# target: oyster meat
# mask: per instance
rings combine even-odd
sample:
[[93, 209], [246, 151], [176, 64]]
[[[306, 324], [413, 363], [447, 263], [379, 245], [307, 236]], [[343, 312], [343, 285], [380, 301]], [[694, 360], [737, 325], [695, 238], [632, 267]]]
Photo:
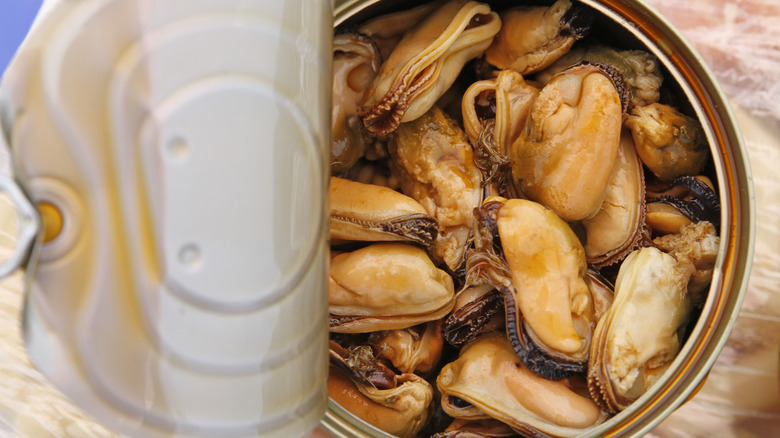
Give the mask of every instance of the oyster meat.
[[[472, 405], [492, 418], [496, 419], [523, 433], [538, 436], [574, 437], [603, 422], [606, 417], [587, 395], [578, 393], [564, 381], [554, 381], [543, 378], [530, 371], [518, 358], [506, 337], [499, 333], [490, 333], [481, 336], [461, 350], [458, 359], [444, 366], [436, 382], [437, 386], [442, 394], [442, 400], [458, 399]], [[457, 419], [459, 414], [448, 409], [448, 404], [444, 403], [445, 412]]]
[[329, 292], [330, 331], [340, 333], [365, 333], [383, 330], [406, 328], [425, 322], [441, 319], [449, 313], [454, 304], [454, 286], [451, 276], [435, 266], [424, 250], [410, 244], [400, 243], [376, 243], [349, 253], [332, 253], [330, 267]]
[[621, 264], [615, 286], [614, 301], [608, 312], [599, 321], [593, 335], [588, 372], [588, 383], [591, 396], [605, 411], [614, 413], [624, 409], [648, 390], [671, 364], [680, 349], [683, 329], [690, 313], [690, 301], [686, 291], [690, 272], [672, 256], [652, 247], [645, 247], [631, 253]]
[[332, 243], [342, 241], [407, 241], [429, 246], [434, 240], [437, 234], [437, 223], [418, 202], [411, 198], [386, 187], [362, 183], [331, 176], [329, 190], [330, 220], [330, 236]]
[[366, 151], [366, 143], [371, 141], [362, 126], [357, 114], [364, 92], [368, 88], [378, 72], [381, 62], [378, 50], [371, 39], [363, 35], [354, 33], [342, 33], [334, 36], [333, 47], [332, 129], [331, 136], [331, 171], [336, 174], [353, 166]]
[[573, 44], [589, 31], [592, 19], [585, 9], [567, 0], [559, 0], [549, 7], [537, 6], [521, 6], [501, 12], [502, 25], [501, 30], [485, 54], [486, 61], [499, 69], [510, 69], [525, 75], [539, 71], [548, 66], [570, 50]]
[[432, 256], [436, 262], [443, 261], [453, 273], [463, 265], [466, 244], [473, 225], [473, 210], [481, 202], [481, 173], [474, 163], [472, 149], [462, 129], [438, 107], [434, 106], [423, 117], [400, 126], [392, 136], [389, 146], [391, 158], [391, 168], [399, 179], [403, 193], [418, 201], [438, 223], [440, 229], [431, 249]]
[[696, 175], [702, 172], [706, 166], [709, 154], [709, 146], [699, 121], [687, 116], [670, 106], [658, 103], [645, 106], [637, 106], [633, 108], [624, 125], [631, 130], [639, 157], [652, 173], [662, 180], [669, 182], [680, 176]]
[[622, 96], [625, 90], [612, 70], [604, 66], [589, 64], [582, 64], [568, 69], [554, 77], [541, 91], [533, 105], [524, 134], [513, 145], [510, 158], [515, 183], [527, 197], [552, 209], [566, 221], [576, 221], [594, 216], [600, 209], [619, 148], [622, 122]]
[[501, 27], [500, 17], [485, 4], [466, 0], [452, 0], [442, 6], [404, 36], [381, 68], [379, 74], [365, 94], [359, 114], [366, 129], [377, 135], [386, 135], [396, 129], [400, 123], [414, 120], [427, 112], [453, 83], [466, 62], [482, 54]]

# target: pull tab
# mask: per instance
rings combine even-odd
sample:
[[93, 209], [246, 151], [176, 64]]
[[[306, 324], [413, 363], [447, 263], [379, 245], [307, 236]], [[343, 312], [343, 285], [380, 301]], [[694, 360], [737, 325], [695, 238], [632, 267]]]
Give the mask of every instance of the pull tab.
[[40, 219], [38, 213], [29, 199], [14, 180], [5, 176], [0, 176], [0, 192], [6, 195], [15, 208], [17, 221], [16, 240], [13, 252], [9, 258], [0, 262], [0, 279], [12, 273], [26, 263], [30, 254], [40, 227]]

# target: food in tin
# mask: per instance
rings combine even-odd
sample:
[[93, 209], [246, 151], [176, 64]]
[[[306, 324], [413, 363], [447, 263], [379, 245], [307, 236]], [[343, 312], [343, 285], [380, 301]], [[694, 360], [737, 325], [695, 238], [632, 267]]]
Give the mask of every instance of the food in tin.
[[706, 299], [719, 249], [720, 207], [706, 137], [696, 118], [686, 113], [674, 84], [664, 84], [661, 64], [651, 53], [589, 34], [595, 12], [573, 0], [550, 1], [546, 5], [494, 11], [485, 3], [457, 0], [430, 3], [350, 25], [336, 34], [361, 41], [383, 60], [375, 76], [356, 108], [362, 145], [331, 180], [331, 263], [330, 268], [331, 398], [358, 417], [393, 435], [437, 437], [576, 436], [593, 430], [645, 394], [671, 367]]

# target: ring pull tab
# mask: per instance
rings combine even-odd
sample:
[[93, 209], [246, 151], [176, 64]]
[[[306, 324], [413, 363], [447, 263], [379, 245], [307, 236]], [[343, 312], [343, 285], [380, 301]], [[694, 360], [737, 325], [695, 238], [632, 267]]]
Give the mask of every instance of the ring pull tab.
[[[40, 226], [40, 219], [38, 213], [29, 199], [14, 180], [5, 176], [0, 176], [0, 215], [0, 232], [10, 235], [15, 238], [10, 256], [0, 260], [0, 279], [7, 276], [26, 264], [36, 239]], [[15, 216], [7, 212], [15, 211], [16, 224], [11, 224], [7, 221]]]

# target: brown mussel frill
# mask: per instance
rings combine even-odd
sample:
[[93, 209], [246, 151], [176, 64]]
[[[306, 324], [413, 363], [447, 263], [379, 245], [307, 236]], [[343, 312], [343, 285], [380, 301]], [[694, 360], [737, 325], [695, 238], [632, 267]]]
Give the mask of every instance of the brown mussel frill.
[[330, 221], [330, 236], [332, 241], [405, 241], [417, 243], [429, 247], [436, 238], [438, 226], [436, 220], [429, 216], [424, 208], [413, 199], [388, 188], [376, 185], [361, 183], [331, 176], [329, 191]]
[[396, 3], [382, 1], [389, 14], [368, 17], [370, 9], [353, 16], [335, 31], [329, 240], [330, 400], [358, 418], [394, 436], [443, 438], [574, 437], [609, 430], [611, 418], [661, 386], [709, 299], [721, 243], [720, 180], [705, 130], [694, 116], [673, 74], [664, 80], [662, 60], [632, 41], [614, 41], [595, 9], [576, 0], [549, 0], [522, 5], [464, 0], [438, 0], [403, 9]]

